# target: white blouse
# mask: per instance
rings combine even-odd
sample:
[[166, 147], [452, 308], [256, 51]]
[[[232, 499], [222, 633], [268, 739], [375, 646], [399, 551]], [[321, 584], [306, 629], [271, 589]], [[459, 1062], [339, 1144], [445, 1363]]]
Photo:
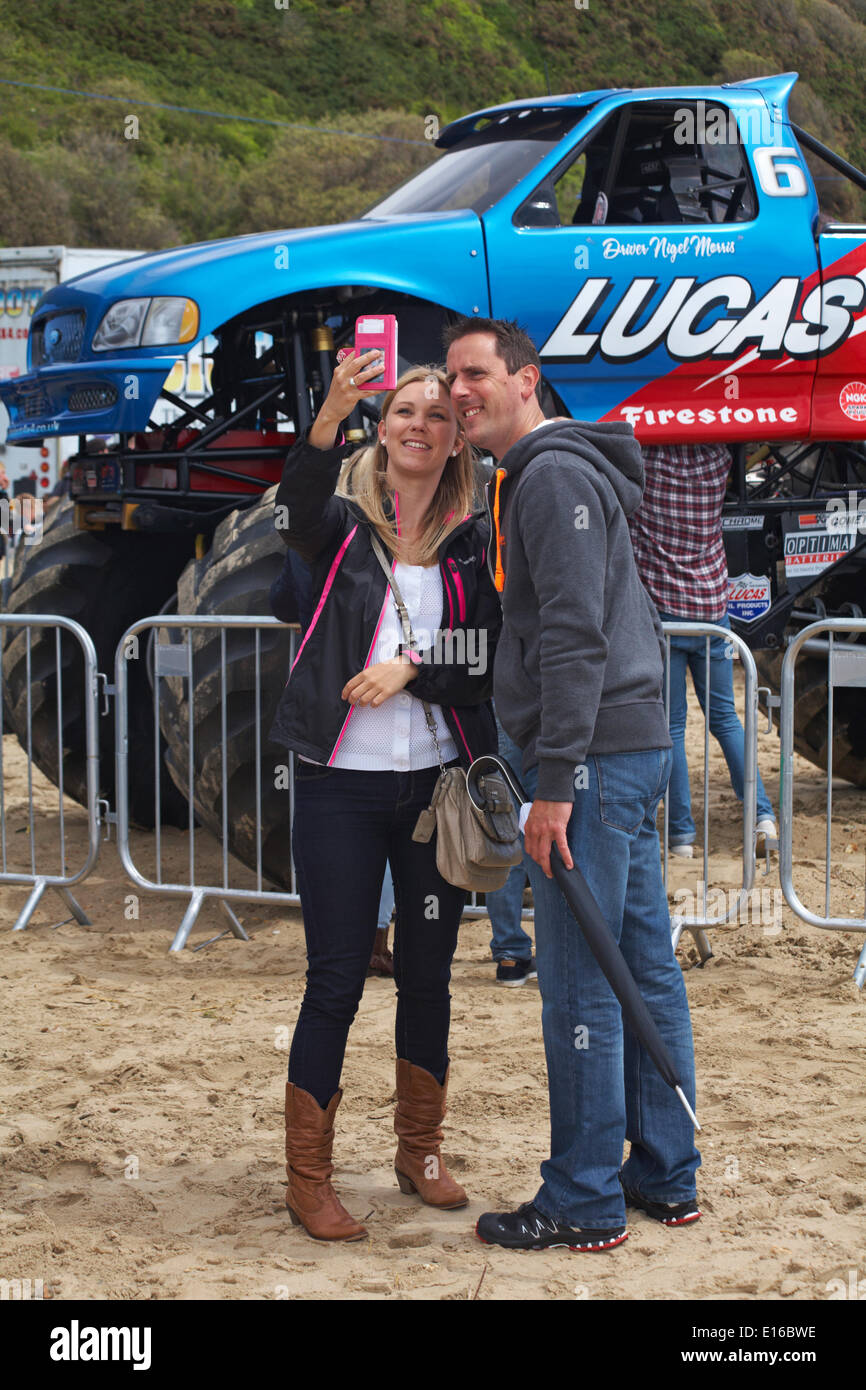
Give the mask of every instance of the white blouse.
[[[410, 694], [408, 686], [378, 705], [355, 705], [348, 713], [331, 766], [349, 769], [411, 771], [438, 765], [436, 747], [427, 725], [422, 702]], [[441, 575], [438, 565], [424, 567], [397, 562], [393, 574], [403, 596], [418, 649], [423, 651], [434, 645], [441, 624], [443, 596]], [[404, 638], [393, 592], [389, 585], [387, 605], [367, 665], [391, 659]], [[439, 706], [431, 703], [431, 710], [444, 763], [459, 755]]]

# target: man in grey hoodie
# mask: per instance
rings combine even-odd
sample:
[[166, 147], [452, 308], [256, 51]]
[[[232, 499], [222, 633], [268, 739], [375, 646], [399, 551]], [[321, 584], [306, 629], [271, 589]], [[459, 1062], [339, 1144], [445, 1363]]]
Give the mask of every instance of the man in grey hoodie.
[[670, 774], [671, 750], [663, 700], [663, 650], [659, 618], [638, 576], [626, 520], [642, 499], [642, 457], [631, 426], [545, 419], [538, 396], [540, 363], [533, 343], [517, 325], [498, 320], [461, 319], [446, 332], [447, 368], [455, 407], [469, 442], [493, 454], [500, 464], [486, 488], [492, 531], [488, 562], [502, 600], [504, 624], [494, 667], [494, 702], [502, 725], [522, 751], [522, 771], [537, 767], [537, 790], [524, 833], [535, 906], [536, 947], [550, 1097], [551, 1155], [541, 1166], [542, 1184], [534, 1199], [512, 1212], [486, 1213], [475, 1228], [482, 1240], [512, 1248], [610, 1249], [626, 1240], [626, 1203], [673, 1227], [699, 1219], [694, 1175], [700, 1163], [691, 1122], [623, 1021], [620, 1007], [589, 949], [550, 870], [551, 845], [555, 842], [567, 868], [578, 862], [678, 1067], [687, 1099], [694, 1106], [694, 1062], [690, 1018], [682, 974], [672, 951], [668, 905], [662, 881], [656, 814]]

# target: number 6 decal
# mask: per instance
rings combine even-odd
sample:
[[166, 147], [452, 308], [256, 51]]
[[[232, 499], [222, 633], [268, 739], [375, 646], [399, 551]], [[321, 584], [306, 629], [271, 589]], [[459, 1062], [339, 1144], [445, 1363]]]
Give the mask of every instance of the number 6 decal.
[[[801, 164], [789, 161], [798, 159], [798, 151], [791, 147], [768, 146], [754, 149], [754, 160], [761, 188], [768, 196], [781, 197], [799, 197], [807, 194], [808, 188]], [[780, 176], [786, 177], [788, 182], [784, 186], [780, 181]], [[776, 161], [785, 157], [789, 162], [778, 163]]]

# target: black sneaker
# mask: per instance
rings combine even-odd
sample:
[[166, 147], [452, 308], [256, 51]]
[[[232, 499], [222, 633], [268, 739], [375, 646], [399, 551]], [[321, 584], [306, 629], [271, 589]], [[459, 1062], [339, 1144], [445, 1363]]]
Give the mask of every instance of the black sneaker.
[[496, 982], [510, 987], [523, 986], [528, 980], [538, 978], [535, 960], [534, 956], [527, 960], [505, 959], [497, 962]]
[[668, 1227], [676, 1227], [692, 1223], [701, 1218], [701, 1213], [696, 1198], [677, 1204], [667, 1204], [653, 1201], [623, 1186], [623, 1192], [627, 1206], [642, 1211]]
[[599, 1251], [611, 1249], [623, 1243], [629, 1237], [625, 1227], [606, 1229], [580, 1229], [556, 1222], [539, 1211], [531, 1201], [521, 1205], [514, 1213], [483, 1213], [476, 1225], [476, 1234], [483, 1243], [499, 1245], [514, 1250], [538, 1250], [550, 1248], [567, 1248], [573, 1251]]

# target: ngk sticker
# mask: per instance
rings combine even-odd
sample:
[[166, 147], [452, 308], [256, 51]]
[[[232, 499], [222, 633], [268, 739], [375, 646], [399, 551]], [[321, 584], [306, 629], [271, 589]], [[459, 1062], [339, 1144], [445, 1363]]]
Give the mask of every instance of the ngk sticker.
[[728, 615], [744, 622], [751, 622], [765, 614], [771, 607], [771, 580], [766, 576], [759, 576], [748, 573], [729, 578]]
[[839, 402], [840, 408], [847, 417], [856, 421], [866, 420], [866, 383], [855, 381], [847, 384], [840, 393]]

